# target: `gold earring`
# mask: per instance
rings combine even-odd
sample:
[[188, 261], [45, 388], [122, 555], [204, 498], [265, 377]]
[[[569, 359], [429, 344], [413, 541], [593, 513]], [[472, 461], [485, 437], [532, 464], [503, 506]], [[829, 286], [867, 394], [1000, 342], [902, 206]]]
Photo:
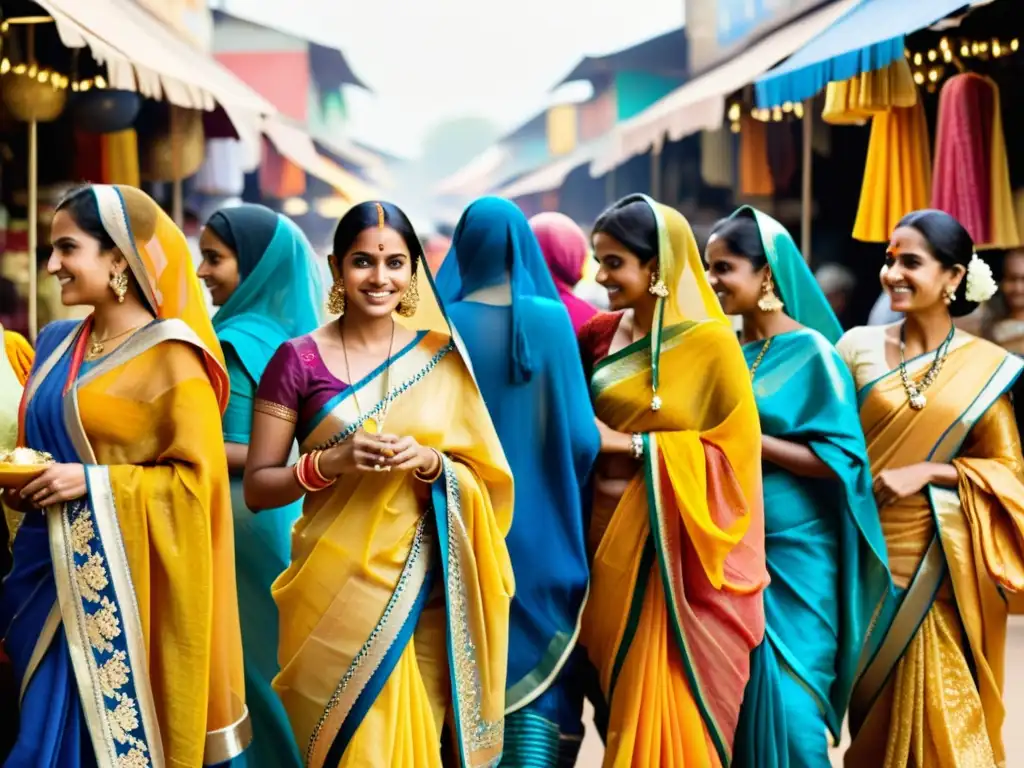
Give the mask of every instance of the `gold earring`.
[[758, 308], [764, 312], [773, 313], [781, 311], [784, 305], [780, 298], [776, 295], [772, 279], [769, 273], [765, 278], [762, 284], [761, 296], [757, 303]]
[[406, 290], [396, 308], [397, 313], [403, 317], [410, 318], [416, 313], [420, 297], [418, 291], [418, 282], [417, 273], [413, 272], [409, 285]]
[[128, 279], [125, 271], [113, 273], [110, 278], [109, 283], [111, 289], [116, 296], [118, 303], [123, 303], [128, 289]]
[[956, 287], [952, 286], [946, 286], [943, 291], [943, 295], [944, 301], [947, 306], [951, 304], [955, 300], [956, 296]]
[[665, 284], [661, 279], [659, 270], [656, 269], [651, 273], [650, 284], [648, 289], [650, 294], [662, 299], [668, 297], [669, 292]]
[[339, 277], [333, 284], [330, 291], [327, 303], [327, 310], [329, 314], [340, 316], [344, 315], [346, 304], [346, 298], [343, 280]]

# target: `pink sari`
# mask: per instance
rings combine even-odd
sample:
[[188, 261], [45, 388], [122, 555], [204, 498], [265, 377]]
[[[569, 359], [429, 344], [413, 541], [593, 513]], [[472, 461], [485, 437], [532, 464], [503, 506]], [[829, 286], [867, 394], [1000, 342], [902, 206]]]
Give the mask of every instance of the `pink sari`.
[[580, 227], [568, 217], [559, 213], [545, 212], [531, 218], [530, 225], [538, 241], [562, 301], [568, 310], [575, 332], [579, 330], [599, 310], [573, 293], [573, 288], [582, 278], [583, 267], [588, 254], [589, 247], [586, 236]]

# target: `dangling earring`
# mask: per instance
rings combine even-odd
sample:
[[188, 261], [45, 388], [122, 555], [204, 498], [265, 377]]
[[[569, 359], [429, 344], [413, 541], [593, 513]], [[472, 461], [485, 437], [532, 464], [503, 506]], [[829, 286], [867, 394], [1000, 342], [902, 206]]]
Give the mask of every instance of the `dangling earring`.
[[661, 279], [659, 270], [655, 269], [651, 274], [650, 282], [648, 290], [650, 294], [663, 299], [669, 296], [669, 292], [665, 284]]
[[762, 284], [761, 295], [757, 303], [758, 308], [764, 312], [773, 313], [781, 311], [784, 305], [780, 298], [776, 295], [773, 282], [770, 274], [767, 274]]
[[128, 279], [125, 271], [115, 272], [111, 275], [109, 282], [109, 286], [117, 298], [118, 303], [123, 303], [128, 289]]
[[333, 284], [330, 291], [327, 303], [327, 310], [329, 314], [340, 316], [345, 314], [346, 300], [344, 281], [339, 277]]
[[956, 296], [956, 287], [952, 286], [946, 286], [943, 291], [943, 297], [944, 301], [947, 306], [951, 304], [955, 300]]
[[396, 308], [397, 313], [401, 316], [407, 318], [412, 317], [417, 311], [419, 300], [417, 272], [414, 272], [407, 288]]

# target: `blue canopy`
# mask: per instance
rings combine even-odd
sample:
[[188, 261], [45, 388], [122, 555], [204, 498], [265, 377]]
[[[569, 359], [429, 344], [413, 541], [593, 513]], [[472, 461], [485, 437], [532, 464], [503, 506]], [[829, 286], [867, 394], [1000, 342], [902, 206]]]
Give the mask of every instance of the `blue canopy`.
[[968, 4], [968, 0], [862, 0], [840, 19], [781, 64], [760, 77], [755, 84], [757, 105], [762, 108], [778, 106], [786, 102], [800, 102], [815, 95], [826, 87], [829, 82], [846, 80], [859, 74], [884, 68], [904, 55], [906, 35], [927, 27]]

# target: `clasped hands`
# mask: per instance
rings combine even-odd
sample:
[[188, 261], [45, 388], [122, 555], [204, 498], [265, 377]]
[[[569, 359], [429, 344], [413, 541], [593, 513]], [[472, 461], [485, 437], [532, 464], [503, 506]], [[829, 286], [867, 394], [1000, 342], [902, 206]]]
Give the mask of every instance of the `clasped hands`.
[[421, 445], [411, 436], [402, 437], [388, 434], [373, 434], [360, 430], [347, 440], [325, 451], [320, 460], [320, 467], [325, 475], [331, 478], [355, 472], [412, 471], [430, 475], [439, 468], [440, 459], [436, 451]]

